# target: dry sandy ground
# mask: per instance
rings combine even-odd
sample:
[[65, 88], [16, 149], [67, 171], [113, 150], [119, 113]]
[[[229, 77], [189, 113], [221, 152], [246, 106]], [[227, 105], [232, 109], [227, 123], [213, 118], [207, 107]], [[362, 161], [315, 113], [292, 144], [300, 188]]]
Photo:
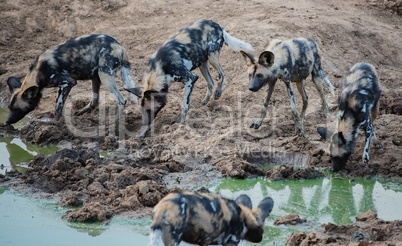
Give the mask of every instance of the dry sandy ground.
[[[287, 39], [297, 37], [309, 37], [316, 41], [321, 50], [322, 65], [332, 83], [336, 88], [336, 96], [331, 95], [326, 89], [326, 97], [334, 119], [344, 75], [357, 62], [368, 62], [376, 67], [381, 83], [382, 94], [379, 118], [375, 121], [376, 134], [384, 147], [380, 149], [370, 148], [370, 168], [364, 168], [361, 160], [364, 138], [361, 133], [351, 161], [341, 174], [355, 176], [384, 176], [400, 179], [402, 175], [402, 93], [400, 79], [402, 75], [402, 34], [401, 1], [352, 0], [348, 1], [292, 0], [271, 1], [259, 0], [244, 1], [234, 0], [162, 1], [158, 0], [144, 1], [113, 0], [109, 1], [69, 0], [62, 4], [58, 1], [4, 0], [0, 6], [0, 100], [6, 105], [10, 97], [5, 81], [9, 76], [24, 77], [29, 66], [40, 52], [72, 37], [92, 33], [103, 33], [114, 37], [127, 49], [132, 65], [132, 76], [135, 82], [140, 85], [147, 60], [168, 37], [189, 23], [202, 18], [214, 20], [233, 36], [251, 43], [256, 49], [255, 56], [263, 51], [272, 38]], [[79, 117], [71, 117], [72, 113], [88, 103], [92, 94], [89, 81], [80, 81], [72, 90], [60, 122], [33, 121], [21, 131], [21, 136], [37, 144], [57, 143], [65, 146], [99, 148], [110, 150], [117, 150], [125, 156], [122, 160], [112, 160], [113, 164], [143, 169], [146, 162], [164, 166], [157, 168], [153, 176], [135, 181], [147, 179], [170, 186], [180, 185], [184, 188], [197, 189], [212, 182], [221, 175], [241, 178], [267, 174], [256, 165], [269, 162], [325, 168], [331, 168], [327, 145], [316, 132], [316, 126], [335, 127], [335, 121], [329, 121], [324, 114], [319, 96], [310, 78], [306, 82], [309, 103], [305, 124], [305, 137], [295, 136], [289, 100], [283, 82], [277, 83], [266, 117], [259, 130], [250, 129], [249, 125], [258, 118], [266, 95], [265, 88], [255, 93], [247, 90], [248, 78], [245, 64], [240, 55], [224, 47], [219, 59], [227, 73], [223, 85], [223, 95], [218, 101], [212, 100], [204, 107], [199, 106], [205, 95], [207, 83], [198, 70], [194, 72], [201, 76], [192, 93], [190, 109], [186, 125], [169, 124], [180, 115], [183, 92], [182, 84], [171, 84], [167, 106], [157, 116], [152, 134], [144, 140], [137, 139], [141, 118], [138, 106], [129, 101], [126, 105], [122, 126], [117, 130], [110, 126], [116, 109], [114, 99], [108, 92], [104, 92], [99, 109]], [[40, 106], [30, 114], [35, 119], [47, 119], [52, 117], [57, 88], [46, 89]], [[116, 195], [108, 189], [109, 197], [129, 197], [130, 192], [138, 194], [138, 187], [130, 187], [133, 183], [124, 183], [121, 188], [117, 180], [112, 189], [131, 188]], [[102, 180], [85, 191], [103, 192]], [[301, 96], [295, 92], [297, 108], [301, 111]], [[217, 80], [218, 76], [215, 70], [211, 69], [212, 76]], [[34, 176], [24, 178], [30, 184]], [[128, 94], [121, 88], [123, 94], [128, 100]], [[165, 186], [159, 196], [168, 191]], [[118, 174], [121, 167], [114, 167]], [[171, 177], [161, 181], [166, 176]]]

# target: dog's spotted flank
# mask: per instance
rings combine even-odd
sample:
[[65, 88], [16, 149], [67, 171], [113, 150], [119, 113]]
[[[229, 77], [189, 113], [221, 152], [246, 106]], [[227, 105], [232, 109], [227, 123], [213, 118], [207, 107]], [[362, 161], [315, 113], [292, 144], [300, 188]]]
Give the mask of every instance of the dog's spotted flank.
[[[13, 77], [9, 78], [7, 82], [11, 93], [13, 94], [9, 105], [10, 113], [6, 123], [12, 124], [17, 122], [30, 112], [35, 109], [41, 99], [44, 87], [59, 87], [54, 117], [57, 122], [61, 116], [64, 105], [72, 87], [76, 85], [78, 80], [92, 80], [93, 99], [86, 107], [76, 113], [76, 115], [80, 115], [96, 107], [99, 102], [99, 93], [100, 85], [103, 84], [114, 96], [117, 102], [119, 109], [116, 120], [121, 115], [126, 101], [119, 91], [115, 82], [115, 76], [118, 70], [121, 69], [121, 78], [124, 84], [125, 88], [131, 88], [135, 85], [131, 78], [130, 65], [125, 49], [111, 36], [94, 34], [71, 39], [64, 43], [49, 49], [44, 52], [37, 57], [34, 63], [30, 66], [29, 71], [22, 83], [17, 78]], [[131, 99], [137, 103], [138, 99], [134, 95], [130, 95]]]
[[150, 246], [162, 245], [169, 246], [179, 245], [181, 241], [198, 245], [215, 245], [234, 246], [239, 244], [241, 240], [245, 240], [256, 243], [261, 242], [264, 229], [264, 221], [269, 215], [273, 208], [274, 203], [272, 198], [268, 197], [262, 200], [256, 209], [252, 210], [252, 203], [250, 199], [247, 195], [241, 195], [235, 201], [224, 198], [216, 194], [209, 194], [194, 192], [184, 192], [182, 193], [172, 193], [163, 198], [155, 207], [153, 211], [153, 222], [151, 226]]

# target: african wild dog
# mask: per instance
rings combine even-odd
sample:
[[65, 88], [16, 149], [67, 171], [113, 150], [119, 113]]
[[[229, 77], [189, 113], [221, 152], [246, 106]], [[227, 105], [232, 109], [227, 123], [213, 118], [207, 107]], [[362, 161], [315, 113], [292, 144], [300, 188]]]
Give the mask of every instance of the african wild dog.
[[208, 87], [205, 99], [201, 102], [201, 106], [206, 105], [210, 99], [214, 83], [208, 69], [208, 61], [219, 72], [219, 82], [215, 92], [215, 101], [221, 96], [222, 84], [225, 73], [219, 62], [219, 57], [220, 51], [224, 42], [232, 49], [236, 51], [245, 50], [253, 50], [252, 46], [245, 42], [230, 36], [220, 25], [210, 20], [199, 20], [182, 29], [166, 41], [150, 59], [144, 77], [144, 88], [132, 88], [128, 90], [143, 99], [141, 100], [142, 112], [142, 125], [147, 126], [140, 137], [145, 137], [147, 132], [150, 128], [153, 120], [161, 109], [165, 106], [167, 100], [166, 95], [171, 81], [184, 83], [185, 93], [181, 117], [172, 123], [185, 123], [186, 116], [189, 109], [190, 97], [194, 84], [199, 76], [190, 72], [199, 67], [202, 74], [208, 82]]
[[[268, 94], [265, 101], [263, 110], [260, 118], [249, 127], [257, 129], [261, 126], [262, 122], [266, 115], [268, 104], [272, 94], [276, 82], [279, 77], [286, 85], [288, 96], [289, 96], [294, 118], [296, 133], [304, 135], [303, 124], [308, 103], [308, 97], [305, 90], [304, 80], [311, 74], [313, 82], [321, 97], [323, 105], [329, 118], [331, 117], [325, 97], [322, 84], [325, 83], [329, 88], [332, 94], [334, 94], [334, 88], [326, 76], [324, 76], [324, 72], [321, 67], [321, 60], [318, 47], [313, 40], [306, 38], [299, 38], [284, 41], [278, 40], [274, 40], [270, 42], [266, 50], [260, 54], [258, 61], [249, 53], [241, 52], [248, 66], [249, 80], [249, 90], [256, 92], [267, 83], [269, 85]], [[303, 99], [303, 106], [301, 114], [302, 123], [300, 123], [295, 103], [293, 91], [291, 82], [296, 82], [297, 88]]]
[[[54, 115], [56, 122], [60, 118], [65, 101], [72, 87], [77, 84], [76, 80], [83, 80], [92, 79], [93, 100], [85, 107], [75, 114], [80, 115], [92, 109], [98, 105], [99, 101], [99, 93], [100, 85], [103, 84], [115, 97], [117, 101], [119, 109], [117, 116], [118, 118], [121, 114], [126, 101], [119, 91], [115, 82], [115, 77], [117, 70], [121, 68], [121, 77], [125, 87], [127, 88], [135, 86], [130, 75], [130, 65], [125, 49], [112, 37], [105, 35], [97, 35], [93, 35], [83, 36], [71, 39], [64, 43], [49, 49], [39, 55], [31, 66], [22, 84], [17, 78], [13, 77], [9, 78], [7, 82], [11, 93], [13, 94], [9, 105], [10, 113], [6, 123], [11, 124], [15, 123], [21, 119], [38, 105], [45, 87], [59, 87], [57, 102]], [[134, 95], [130, 95], [134, 102], [138, 100]]]
[[372, 65], [364, 63], [357, 63], [349, 71], [344, 81], [344, 87], [341, 96], [339, 106], [337, 126], [335, 134], [326, 128], [322, 127], [317, 128], [318, 133], [325, 139], [330, 141], [330, 154], [332, 161], [332, 165], [333, 171], [338, 171], [344, 168], [346, 163], [355, 147], [360, 127], [365, 130], [365, 145], [363, 155], [363, 163], [367, 168], [369, 161], [369, 148], [371, 136], [373, 137], [376, 148], [381, 148], [382, 146], [376, 137], [373, 125], [373, 121], [377, 118], [379, 107], [379, 100], [381, 93], [379, 82], [375, 69]]
[[241, 195], [235, 201], [223, 198], [219, 195], [194, 192], [184, 192], [182, 193], [172, 193], [163, 198], [155, 207], [153, 211], [153, 222], [151, 226], [150, 242], [149, 246], [162, 245], [169, 246], [178, 245], [182, 240], [191, 244], [206, 245], [222, 245], [230, 246], [238, 245], [242, 239], [252, 242], [261, 242], [264, 229], [264, 222], [272, 210], [274, 204], [273, 199], [269, 197], [262, 200], [256, 209], [252, 210], [252, 203], [250, 199], [247, 195]]

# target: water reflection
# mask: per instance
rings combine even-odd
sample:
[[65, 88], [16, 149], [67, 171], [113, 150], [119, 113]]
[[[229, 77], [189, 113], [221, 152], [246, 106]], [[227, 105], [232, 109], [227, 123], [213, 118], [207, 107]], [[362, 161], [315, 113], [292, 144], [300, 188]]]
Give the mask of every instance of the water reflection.
[[17, 170], [20, 172], [24, 173], [26, 169], [26, 163], [30, 161], [39, 153], [46, 154], [50, 154], [55, 152], [58, 148], [54, 146], [40, 147], [36, 145], [32, 144], [27, 144], [19, 138], [7, 137], [0, 137], [0, 164], [2, 168], [0, 168], [0, 174], [5, 174], [6, 171]]
[[[265, 197], [270, 196], [274, 199], [275, 203], [274, 209], [266, 224], [267, 224], [263, 245], [269, 245], [274, 242], [283, 241], [292, 231], [303, 230], [310, 230], [311, 228], [284, 226], [277, 227], [273, 225], [273, 221], [278, 218], [293, 212], [310, 221], [317, 222], [316, 225], [332, 222], [338, 225], [355, 222], [355, 216], [370, 209], [378, 212], [378, 217], [387, 220], [391, 220], [402, 219], [402, 212], [398, 206], [402, 203], [402, 193], [400, 189], [388, 189], [385, 181], [359, 179], [355, 182], [350, 182], [349, 179], [339, 178], [329, 178], [299, 181], [288, 181], [272, 182], [262, 178], [250, 180], [240, 180], [228, 179], [211, 190], [220, 192], [224, 196], [234, 199], [241, 194], [246, 194], [250, 196], [255, 206]], [[401, 183], [397, 181], [395, 187], [400, 187]], [[309, 227], [315, 225], [313, 222]], [[246, 243], [242, 245], [250, 245]]]

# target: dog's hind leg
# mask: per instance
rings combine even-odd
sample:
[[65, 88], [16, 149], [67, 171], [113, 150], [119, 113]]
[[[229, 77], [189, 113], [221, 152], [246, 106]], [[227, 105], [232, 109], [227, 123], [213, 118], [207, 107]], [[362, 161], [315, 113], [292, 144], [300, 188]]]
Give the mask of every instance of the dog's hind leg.
[[213, 67], [218, 71], [219, 75], [219, 80], [218, 85], [215, 91], [214, 99], [216, 100], [219, 99], [222, 93], [222, 84], [226, 73], [221, 66], [219, 60], [219, 51], [215, 51], [217, 52], [210, 53], [208, 57], [208, 60]]
[[296, 82], [296, 84], [298, 91], [302, 97], [303, 102], [303, 106], [302, 111], [300, 117], [302, 121], [302, 125], [304, 123], [305, 115], [306, 110], [308, 106], [308, 97], [305, 90], [305, 80], [303, 80], [299, 82]]
[[101, 82], [99, 76], [96, 76], [92, 78], [92, 85], [93, 97], [91, 102], [86, 106], [82, 109], [76, 112], [75, 115], [80, 115], [93, 109], [99, 104], [99, 93]]
[[202, 74], [207, 81], [208, 85], [208, 87], [206, 95], [204, 99], [201, 103], [201, 106], [205, 106], [209, 101], [211, 96], [214, 84], [214, 82], [209, 72], [208, 65], [208, 61], [205, 61], [199, 68]]

